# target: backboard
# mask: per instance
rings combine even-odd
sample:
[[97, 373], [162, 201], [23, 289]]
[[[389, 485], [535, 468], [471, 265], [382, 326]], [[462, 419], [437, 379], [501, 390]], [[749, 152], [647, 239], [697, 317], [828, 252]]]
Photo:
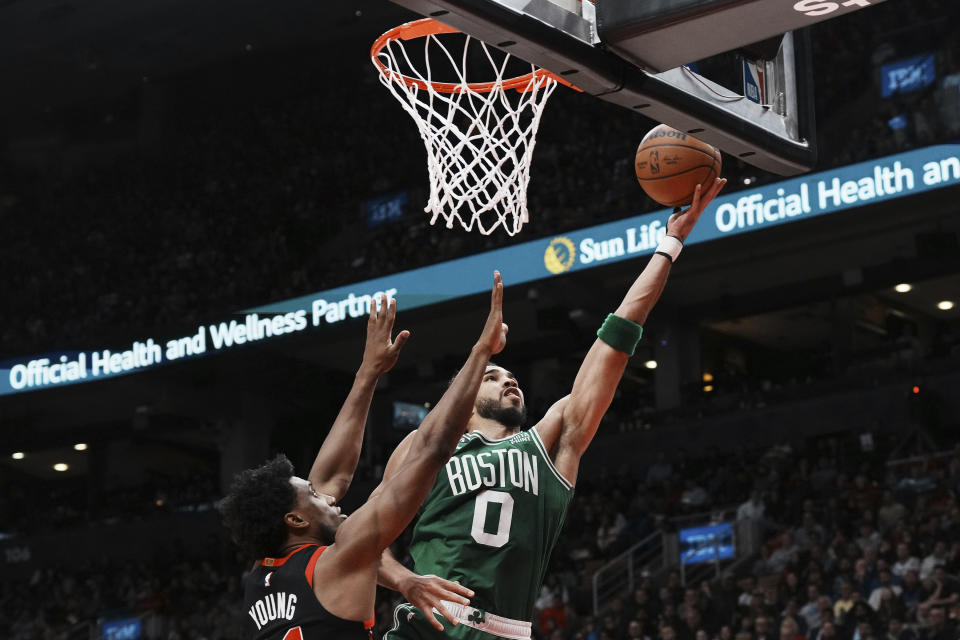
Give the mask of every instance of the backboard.
[[[565, 78], [583, 91], [689, 133], [752, 165], [784, 176], [808, 171], [816, 161], [812, 75], [807, 38], [802, 28], [885, 0], [596, 0], [395, 0], [397, 4], [435, 19]], [[770, 59], [752, 62], [760, 68], [765, 100], [752, 101], [694, 72], [687, 65], [707, 57], [756, 43], [748, 57]]]

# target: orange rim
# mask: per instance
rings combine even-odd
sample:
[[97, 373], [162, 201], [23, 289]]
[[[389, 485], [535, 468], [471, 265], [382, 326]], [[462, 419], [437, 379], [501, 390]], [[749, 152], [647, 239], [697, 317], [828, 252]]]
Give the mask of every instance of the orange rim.
[[547, 77], [575, 90], [582, 91], [568, 81], [549, 71], [542, 69], [500, 82], [471, 83], [461, 84], [456, 83], [428, 82], [391, 71], [379, 58], [380, 52], [391, 42], [397, 40], [406, 41], [427, 36], [461, 32], [429, 17], [403, 24], [384, 33], [375, 41], [371, 48], [371, 59], [382, 75], [391, 78], [398, 78], [404, 85], [426, 90], [431, 86], [437, 93], [456, 93], [464, 91], [465, 86], [478, 93], [487, 93], [499, 86], [505, 89], [512, 89], [523, 92], [530, 90], [532, 79]]

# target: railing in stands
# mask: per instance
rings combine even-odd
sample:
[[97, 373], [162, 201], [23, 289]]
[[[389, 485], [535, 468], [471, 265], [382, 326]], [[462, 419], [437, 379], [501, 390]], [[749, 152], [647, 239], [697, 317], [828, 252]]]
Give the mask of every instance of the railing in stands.
[[655, 531], [648, 536], [602, 566], [594, 573], [592, 582], [594, 614], [598, 615], [602, 605], [611, 597], [624, 592], [633, 591], [638, 576], [657, 572], [663, 568], [663, 544], [661, 531]]

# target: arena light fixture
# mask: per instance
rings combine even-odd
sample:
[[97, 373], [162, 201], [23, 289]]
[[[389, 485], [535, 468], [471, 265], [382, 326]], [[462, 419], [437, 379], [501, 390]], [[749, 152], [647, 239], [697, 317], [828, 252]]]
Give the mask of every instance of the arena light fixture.
[[658, 365], [656, 360], [647, 360], [644, 364], [644, 366], [648, 369], [656, 369]]
[[77, 451], [84, 451], [88, 449], [88, 445], [85, 443], [80, 442], [82, 443], [77, 443], [72, 447]]
[[953, 309], [955, 305], [954, 301], [948, 300], [942, 300], [937, 303], [937, 308], [943, 311], [947, 311]]
[[53, 469], [59, 472], [63, 472], [68, 470], [69, 469], [69, 465], [65, 463], [57, 463], [53, 465]]
[[899, 293], [906, 293], [912, 291], [912, 285], [905, 283], [898, 283], [894, 288], [895, 291]]
[[707, 393], [712, 392], [714, 388], [712, 384], [708, 384], [703, 387], [703, 391]]
[[704, 383], [708, 383], [713, 382], [714, 378], [713, 374], [708, 372], [704, 372], [702, 375], [702, 379]]
[[14, 452], [11, 457], [16, 460], [20, 460], [24, 459], [25, 455], [24, 452], [18, 451], [19, 452]]

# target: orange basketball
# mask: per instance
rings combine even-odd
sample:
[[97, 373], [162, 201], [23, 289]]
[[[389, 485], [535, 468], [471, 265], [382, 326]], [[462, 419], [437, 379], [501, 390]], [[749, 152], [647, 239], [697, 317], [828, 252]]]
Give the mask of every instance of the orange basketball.
[[701, 184], [702, 191], [720, 175], [722, 161], [719, 150], [685, 133], [664, 125], [659, 125], [647, 133], [641, 142], [636, 153], [635, 169], [638, 180], [644, 190], [652, 199], [665, 206], [672, 207], [684, 206], [691, 203], [696, 185]]

